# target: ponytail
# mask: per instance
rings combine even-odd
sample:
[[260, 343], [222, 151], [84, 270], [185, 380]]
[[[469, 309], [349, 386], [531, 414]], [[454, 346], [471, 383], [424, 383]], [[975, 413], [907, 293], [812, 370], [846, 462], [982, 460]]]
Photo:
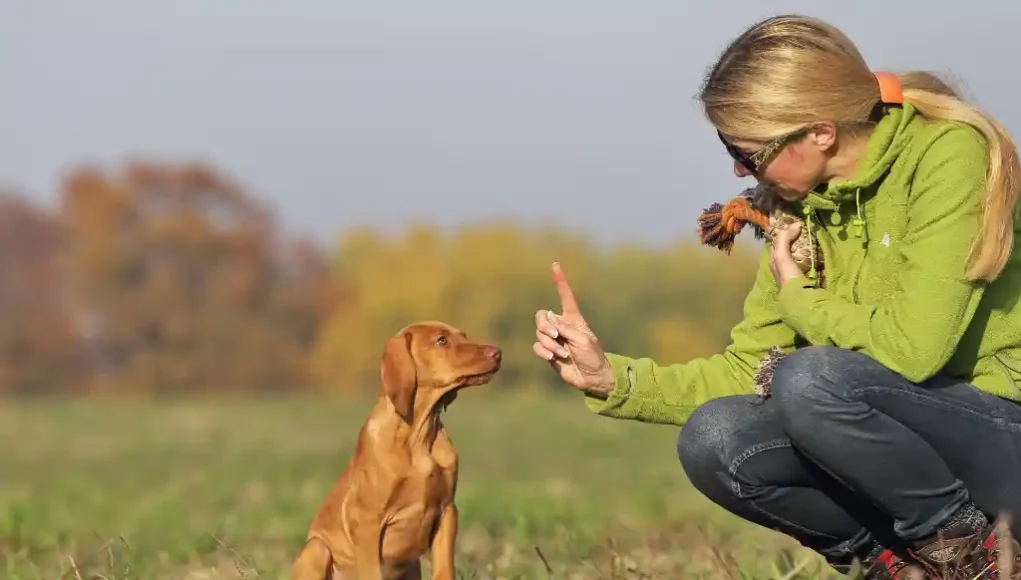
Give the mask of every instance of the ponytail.
[[972, 244], [967, 273], [968, 280], [994, 280], [1002, 271], [1010, 257], [1014, 242], [1014, 211], [1021, 187], [1021, 174], [1017, 146], [1003, 127], [994, 119], [963, 100], [951, 86], [931, 73], [919, 71], [897, 74], [903, 88], [903, 96], [924, 118], [960, 122], [972, 126], [984, 136], [988, 145], [989, 161], [986, 179], [980, 234]]

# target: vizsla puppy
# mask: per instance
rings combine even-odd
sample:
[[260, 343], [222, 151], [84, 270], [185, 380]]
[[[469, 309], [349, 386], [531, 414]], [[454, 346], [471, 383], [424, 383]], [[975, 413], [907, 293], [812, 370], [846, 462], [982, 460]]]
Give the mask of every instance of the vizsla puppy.
[[500, 368], [501, 349], [468, 341], [464, 333], [442, 322], [421, 322], [407, 326], [387, 341], [381, 363], [381, 382], [379, 398], [359, 434], [354, 454], [313, 520], [305, 544], [292, 568], [292, 580], [388, 580], [421, 578], [420, 558], [430, 552], [433, 579], [454, 579], [454, 552], [459, 516], [454, 502], [458, 473], [458, 455], [439, 416], [462, 387], [486, 384]]

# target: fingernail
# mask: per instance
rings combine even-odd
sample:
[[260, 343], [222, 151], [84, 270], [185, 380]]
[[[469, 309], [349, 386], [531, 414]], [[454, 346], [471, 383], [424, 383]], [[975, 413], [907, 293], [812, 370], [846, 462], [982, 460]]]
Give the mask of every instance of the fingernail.
[[551, 352], [550, 355], [547, 360], [550, 361], [552, 361], [556, 356], [556, 354]]
[[567, 359], [569, 355], [569, 352], [565, 349], [563, 349], [558, 352], [558, 356], [560, 356], [560, 358]]

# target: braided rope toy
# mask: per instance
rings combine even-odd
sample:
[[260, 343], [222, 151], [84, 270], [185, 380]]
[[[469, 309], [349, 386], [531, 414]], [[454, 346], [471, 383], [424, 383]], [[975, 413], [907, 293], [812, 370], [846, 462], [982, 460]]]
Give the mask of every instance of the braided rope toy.
[[[802, 233], [792, 242], [791, 251], [794, 261], [807, 276], [814, 273], [817, 287], [824, 283], [824, 268], [823, 257], [817, 238], [808, 234], [804, 220], [791, 212], [779, 197], [772, 193], [768, 186], [761, 184], [755, 187], [747, 189], [725, 204], [714, 203], [698, 217], [699, 228], [697, 232], [703, 244], [719, 249], [729, 255], [737, 235], [749, 224], [753, 229], [756, 239], [765, 239], [771, 243], [778, 232], [798, 223], [802, 223]], [[764, 398], [769, 396], [769, 385], [778, 362], [784, 355], [779, 346], [773, 346], [760, 362], [754, 376], [754, 387], [757, 394]]]

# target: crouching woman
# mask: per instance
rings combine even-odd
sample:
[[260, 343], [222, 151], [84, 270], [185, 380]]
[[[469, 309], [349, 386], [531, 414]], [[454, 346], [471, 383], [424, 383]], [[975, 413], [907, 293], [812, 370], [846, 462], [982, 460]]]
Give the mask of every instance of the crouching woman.
[[[680, 425], [679, 460], [693, 485], [716, 504], [745, 519], [792, 536], [843, 571], [857, 558], [871, 580], [905, 578], [912, 569], [934, 577], [1005, 578], [995, 561], [1003, 545], [991, 523], [1001, 514], [1012, 518], [1014, 535], [1021, 535], [1021, 256], [1016, 255], [1015, 208], [1020, 179], [1017, 149], [1003, 128], [928, 73], [891, 74], [871, 71], [852, 42], [833, 26], [807, 16], [777, 16], [757, 23], [734, 40], [710, 71], [700, 95], [704, 110], [734, 162], [734, 171], [768, 186], [776, 206], [798, 221], [765, 244], [758, 273], [728, 347], [719, 355], [672, 365], [604, 352], [581, 314], [559, 265], [552, 271], [562, 298], [561, 313], [537, 312], [535, 354], [548, 361], [566, 383], [584, 392], [589, 409], [606, 417]], [[799, 241], [811, 250], [807, 267], [793, 259], [791, 245]], [[765, 365], [771, 373], [755, 392], [756, 373]], [[1016, 578], [1021, 578], [1021, 549], [1014, 543]], [[733, 235], [733, 219], [720, 226]]]

